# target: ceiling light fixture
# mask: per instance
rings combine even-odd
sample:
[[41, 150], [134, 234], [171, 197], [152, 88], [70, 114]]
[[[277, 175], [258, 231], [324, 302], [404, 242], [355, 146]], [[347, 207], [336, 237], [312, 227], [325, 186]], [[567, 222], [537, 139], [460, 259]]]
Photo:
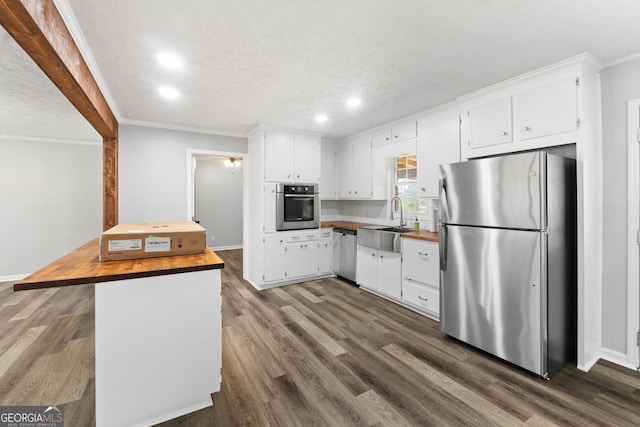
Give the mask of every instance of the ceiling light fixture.
[[161, 53], [157, 55], [158, 62], [165, 68], [172, 70], [176, 70], [182, 68], [183, 64], [182, 59], [178, 56], [174, 54], [170, 53]]
[[162, 86], [158, 88], [158, 91], [162, 97], [169, 99], [174, 99], [178, 98], [180, 94], [178, 90], [176, 88], [169, 86]]
[[354, 98], [350, 98], [346, 101], [346, 105], [349, 107], [353, 108], [357, 107], [361, 105], [362, 101], [360, 98], [352, 97]]
[[224, 165], [228, 167], [235, 168], [240, 167], [241, 165], [241, 158], [237, 158], [231, 157], [224, 161]]
[[328, 118], [326, 115], [320, 114], [316, 116], [315, 119], [316, 122], [321, 123], [327, 122]]

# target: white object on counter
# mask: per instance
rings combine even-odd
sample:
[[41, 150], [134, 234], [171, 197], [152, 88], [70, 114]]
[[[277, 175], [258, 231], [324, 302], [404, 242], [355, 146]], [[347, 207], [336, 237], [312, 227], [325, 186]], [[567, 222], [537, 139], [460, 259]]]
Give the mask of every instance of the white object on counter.
[[434, 232], [436, 232], [438, 228], [438, 209], [436, 204], [432, 202], [431, 211], [431, 219], [430, 224], [429, 231]]

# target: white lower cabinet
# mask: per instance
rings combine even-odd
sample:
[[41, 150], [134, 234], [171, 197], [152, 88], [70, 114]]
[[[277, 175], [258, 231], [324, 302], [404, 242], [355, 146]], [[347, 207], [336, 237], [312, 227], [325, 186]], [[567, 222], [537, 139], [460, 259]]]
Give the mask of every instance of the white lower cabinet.
[[267, 234], [263, 236], [264, 252], [263, 282], [281, 281], [285, 279], [286, 257], [287, 256], [285, 238], [281, 233], [275, 233], [273, 234]]
[[439, 252], [438, 243], [407, 238], [402, 238], [402, 302], [434, 319], [439, 321]]
[[332, 260], [332, 228], [319, 229], [292, 231], [265, 234], [263, 238], [264, 248], [264, 256], [263, 281], [271, 283], [281, 281], [285, 281], [323, 274], [330, 274], [332, 270], [331, 264]]
[[386, 295], [396, 299], [401, 299], [401, 254], [396, 252], [383, 251], [358, 245], [357, 254], [357, 284], [366, 288]]
[[[319, 266], [319, 274], [328, 274], [333, 271], [332, 264], [332, 252], [333, 248], [332, 237], [332, 229], [329, 229], [328, 233], [328, 237], [323, 237], [319, 242], [318, 264]], [[325, 233], [324, 229], [322, 233]]]

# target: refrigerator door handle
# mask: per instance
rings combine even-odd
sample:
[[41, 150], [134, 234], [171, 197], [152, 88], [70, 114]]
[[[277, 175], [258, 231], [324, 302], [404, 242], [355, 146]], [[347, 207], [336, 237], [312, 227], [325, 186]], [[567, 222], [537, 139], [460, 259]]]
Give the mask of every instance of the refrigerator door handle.
[[441, 177], [439, 185], [440, 189], [440, 203], [441, 205], [439, 211], [439, 217], [440, 223], [448, 223], [449, 219], [449, 208], [447, 194], [447, 183], [445, 177]]
[[447, 227], [445, 224], [441, 224], [439, 232], [439, 249], [440, 271], [446, 271], [447, 263], [447, 246], [448, 242]]

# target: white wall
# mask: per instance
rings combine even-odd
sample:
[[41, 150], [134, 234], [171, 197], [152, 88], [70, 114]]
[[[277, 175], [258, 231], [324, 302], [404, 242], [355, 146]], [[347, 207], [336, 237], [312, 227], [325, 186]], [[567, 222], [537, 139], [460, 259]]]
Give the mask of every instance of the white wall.
[[602, 85], [603, 137], [604, 205], [603, 244], [602, 347], [616, 352], [626, 353], [627, 335], [635, 331], [627, 331], [627, 232], [626, 228], [627, 216], [627, 101], [640, 97], [640, 59], [605, 68], [601, 73]]
[[0, 143], [0, 280], [13, 280], [37, 270], [90, 240], [99, 236], [102, 230], [102, 147], [98, 145], [87, 145], [3, 139]]
[[119, 132], [119, 223], [140, 222], [183, 221], [187, 220], [187, 148], [224, 152], [247, 153], [247, 139], [243, 138], [129, 125], [121, 125]]
[[207, 231], [207, 243], [212, 249], [243, 246], [243, 165], [237, 168], [229, 168], [224, 165], [224, 158], [217, 158], [197, 158], [195, 178], [196, 188], [195, 200], [196, 204], [196, 218]]

